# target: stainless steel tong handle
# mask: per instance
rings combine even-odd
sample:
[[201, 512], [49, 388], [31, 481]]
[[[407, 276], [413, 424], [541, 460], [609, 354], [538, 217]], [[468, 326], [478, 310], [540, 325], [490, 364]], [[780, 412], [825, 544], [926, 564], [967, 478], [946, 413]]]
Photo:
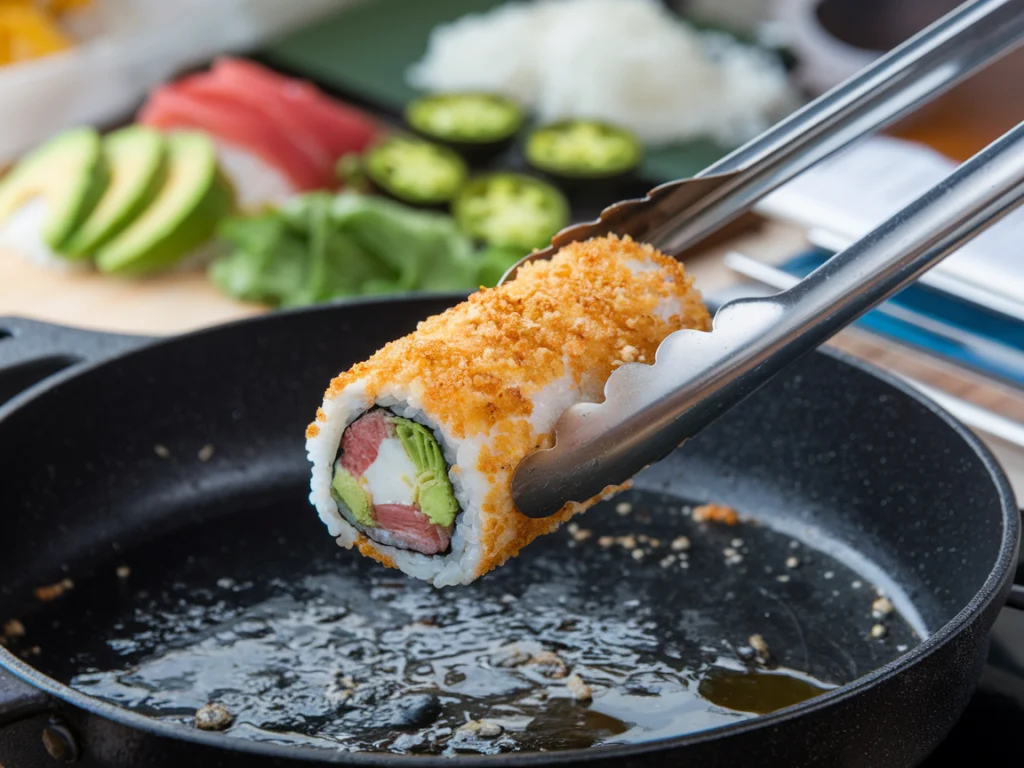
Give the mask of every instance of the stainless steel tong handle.
[[712, 332], [677, 331], [662, 342], [653, 365], [629, 364], [617, 369], [607, 381], [604, 402], [571, 407], [557, 423], [555, 447], [529, 455], [519, 464], [512, 481], [512, 497], [519, 510], [532, 518], [554, 514], [565, 502], [589, 499], [611, 484], [622, 482], [649, 464], [661, 458], [786, 367], [913, 280], [965, 242], [969, 241], [1024, 201], [1024, 127], [1023, 123], [954, 171], [950, 176], [848, 249], [835, 256], [790, 289], [769, 298], [739, 299], [723, 306], [716, 315]]
[[606, 208], [598, 220], [569, 227], [556, 234], [550, 247], [527, 256], [503, 275], [502, 282], [512, 278], [522, 263], [551, 256], [559, 248], [571, 242], [612, 233], [629, 235], [675, 256], [751, 208], [762, 197], [816, 163], [859, 138], [890, 123], [950, 87], [1024, 40], [1024, 0], [976, 0], [966, 3], [852, 77], [691, 179], [662, 184], [642, 199], [622, 202]]

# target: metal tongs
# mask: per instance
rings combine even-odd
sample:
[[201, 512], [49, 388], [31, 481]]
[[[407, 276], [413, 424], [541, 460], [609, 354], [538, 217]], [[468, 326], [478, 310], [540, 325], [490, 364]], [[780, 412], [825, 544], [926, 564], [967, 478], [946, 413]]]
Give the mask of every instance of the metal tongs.
[[[604, 403], [573, 405], [558, 420], [554, 447], [529, 454], [517, 467], [512, 483], [513, 502], [524, 515], [543, 518], [557, 512], [566, 502], [587, 500], [659, 460], [782, 370], [910, 282], [1024, 201], [1024, 122], [965, 163], [933, 189], [788, 290], [771, 297], [733, 301], [720, 307], [711, 332], [681, 330], [664, 339], [652, 364], [626, 364], [615, 370], [606, 384]], [[1024, 41], [1024, 0], [976, 0], [962, 6], [847, 81], [693, 178], [662, 185], [640, 200], [622, 202], [605, 209], [598, 220], [558, 232], [549, 248], [529, 255], [503, 277], [508, 281], [524, 261], [548, 257], [567, 243], [610, 233], [625, 234], [676, 255], [749, 209], [761, 197], [852, 141], [900, 117]]]

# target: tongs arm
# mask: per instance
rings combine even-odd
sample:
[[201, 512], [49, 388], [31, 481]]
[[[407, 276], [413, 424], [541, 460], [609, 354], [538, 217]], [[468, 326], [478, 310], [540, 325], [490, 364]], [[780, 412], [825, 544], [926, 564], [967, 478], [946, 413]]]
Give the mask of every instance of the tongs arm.
[[520, 511], [531, 517], [543, 517], [555, 513], [565, 502], [589, 499], [609, 485], [622, 482], [647, 465], [659, 459], [750, 394], [794, 360], [808, 352], [903, 287], [1024, 201], [1024, 122], [958, 168], [950, 176], [852, 246], [838, 254], [793, 287], [773, 297], [736, 300], [718, 310], [712, 332], [680, 331], [670, 335], [659, 347], [654, 365], [630, 364], [617, 369], [606, 382], [604, 403], [573, 406], [557, 422], [555, 447], [529, 455], [519, 464], [512, 482], [513, 500]]
[[761, 198], [836, 151], [903, 116], [1024, 41], [1024, 0], [975, 0], [962, 5], [860, 72], [692, 178], [663, 184], [641, 199], [622, 202], [606, 208], [597, 220], [571, 226], [556, 234], [550, 247], [527, 256], [508, 271], [501, 281], [511, 279], [521, 264], [539, 258], [548, 258], [559, 248], [571, 242], [612, 233], [628, 235], [676, 256], [750, 209]]

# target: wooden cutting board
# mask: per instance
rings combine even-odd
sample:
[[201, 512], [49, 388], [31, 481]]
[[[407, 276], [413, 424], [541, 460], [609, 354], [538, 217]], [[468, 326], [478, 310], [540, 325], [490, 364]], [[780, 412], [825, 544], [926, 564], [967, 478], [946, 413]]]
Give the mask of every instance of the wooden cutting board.
[[175, 334], [253, 315], [267, 310], [261, 306], [239, 303], [223, 296], [208, 282], [202, 270], [181, 271], [145, 280], [118, 279], [79, 269], [71, 270], [40, 266], [11, 251], [0, 250], [0, 316], [18, 316], [96, 330], [151, 335]]
[[[9, 250], [0, 249], [0, 317], [17, 316], [95, 330], [150, 335], [167, 335], [185, 332], [270, 311], [267, 307], [235, 301], [219, 293], [201, 269], [182, 270], [145, 279], [115, 278], [82, 268], [68, 269], [36, 264]], [[745, 248], [750, 237], [759, 243], [758, 251], [779, 259], [805, 244], [800, 230], [781, 224], [771, 224], [739, 241]], [[720, 265], [725, 244], [710, 248], [690, 265], [699, 284], [709, 293], [733, 278]]]

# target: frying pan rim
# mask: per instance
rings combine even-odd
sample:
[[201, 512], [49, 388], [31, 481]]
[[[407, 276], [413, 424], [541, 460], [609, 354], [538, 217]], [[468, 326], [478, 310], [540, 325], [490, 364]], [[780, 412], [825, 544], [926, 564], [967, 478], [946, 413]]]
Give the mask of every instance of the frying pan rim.
[[[589, 759], [634, 757], [728, 737], [776, 725], [851, 698], [900, 673], [908, 671], [953, 640], [1009, 589], [1018, 552], [1020, 529], [1020, 513], [1008, 480], [993, 454], [975, 434], [945, 410], [903, 380], [877, 366], [831, 348], [821, 348], [811, 354], [823, 354], [878, 379], [907, 396], [946, 423], [976, 456], [994, 483], [1002, 510], [1002, 534], [998, 553], [982, 586], [959, 612], [926, 639], [898, 657], [855, 680], [805, 701], [769, 714], [688, 734], [632, 744], [623, 744], [545, 752], [531, 752], [460, 756], [453, 760], [460, 765], [563, 763], [582, 759], [586, 750], [599, 749], [600, 753]], [[48, 676], [0, 646], [0, 666], [32, 686], [71, 706], [154, 736], [273, 758], [298, 761], [360, 765], [383, 765], [405, 760], [433, 768], [453, 765], [452, 757], [362, 752], [342, 752], [316, 747], [271, 744], [191, 729], [157, 720], [79, 691]], [[373, 297], [274, 312], [161, 338], [96, 362], [75, 366], [33, 387], [0, 407], [0, 423], [11, 413], [64, 384], [88, 372], [150, 350], [241, 326], [258, 325], [297, 315], [326, 314], [361, 306], [465, 299], [466, 292]]]

